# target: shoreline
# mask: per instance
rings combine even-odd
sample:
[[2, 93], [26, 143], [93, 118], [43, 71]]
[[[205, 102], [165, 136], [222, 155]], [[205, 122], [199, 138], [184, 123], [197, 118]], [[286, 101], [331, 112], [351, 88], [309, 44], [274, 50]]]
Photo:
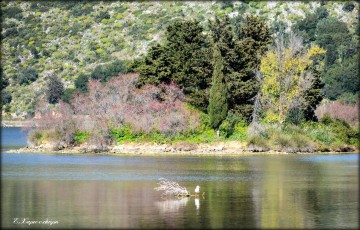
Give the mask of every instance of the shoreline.
[[30, 123], [32, 122], [29, 120], [2, 120], [1, 123], [1, 128], [6, 128], [19, 127], [17, 128], [31, 127]]
[[278, 150], [266, 149], [268, 150], [245, 147], [243, 143], [236, 142], [220, 142], [222, 143], [206, 144], [164, 144], [142, 143], [130, 143], [102, 148], [95, 146], [86, 146], [88, 145], [72, 147], [60, 147], [49, 144], [37, 146], [27, 146], [22, 148], [5, 150], [2, 152], [7, 153], [35, 153], [58, 154], [73, 154], [75, 155], [88, 154], [127, 156], [247, 156], [270, 155], [308, 155], [351, 154], [359, 152], [356, 148], [348, 149], [345, 151], [337, 150], [339, 151], [321, 151], [317, 150], [309, 151], [297, 151], [289, 152]]

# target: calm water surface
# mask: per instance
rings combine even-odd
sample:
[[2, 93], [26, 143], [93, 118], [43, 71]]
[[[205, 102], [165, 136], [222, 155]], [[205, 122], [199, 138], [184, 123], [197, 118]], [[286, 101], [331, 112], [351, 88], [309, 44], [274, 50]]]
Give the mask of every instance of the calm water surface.
[[[228, 157], [190, 157], [186, 156], [154, 157], [107, 156], [103, 155], [59, 155], [23, 153], [19, 154], [10, 154], [2, 153], [1, 226], [8, 228], [138, 228], [194, 228], [198, 229], [221, 228], [358, 228], [359, 203], [358, 154], [330, 155], [307, 155]], [[154, 190], [160, 177], [176, 181], [193, 192], [196, 185], [200, 185], [201, 190], [205, 192], [205, 198], [163, 199], [160, 192]], [[20, 223], [23, 219], [37, 221], [57, 221], [54, 225], [35, 223], [30, 225]]]

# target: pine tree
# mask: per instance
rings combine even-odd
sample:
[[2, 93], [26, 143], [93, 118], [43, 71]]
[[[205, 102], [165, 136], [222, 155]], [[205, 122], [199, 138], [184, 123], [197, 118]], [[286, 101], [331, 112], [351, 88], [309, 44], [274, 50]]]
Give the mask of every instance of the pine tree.
[[208, 91], [211, 81], [212, 70], [211, 59], [211, 51], [209, 47], [209, 43], [207, 37], [203, 32], [203, 28], [198, 21], [179, 21], [167, 27], [164, 45], [157, 44], [151, 47], [144, 58], [133, 65], [133, 70], [140, 73], [139, 81], [140, 85], [148, 83], [154, 84], [169, 83], [173, 81], [183, 89], [184, 94], [188, 95], [190, 103], [205, 112], [208, 105]]
[[259, 90], [259, 85], [255, 78], [254, 70], [258, 68], [260, 64], [261, 56], [266, 52], [268, 44], [271, 42], [271, 37], [269, 28], [261, 21], [255, 17], [247, 17], [243, 26], [240, 30], [240, 36], [235, 36], [234, 28], [227, 16], [221, 19], [216, 17], [214, 21], [210, 21], [209, 23], [212, 34], [213, 41], [218, 45], [223, 59], [224, 71], [223, 71], [228, 93], [229, 110], [238, 115], [240, 115], [246, 119], [250, 119], [253, 109], [253, 99]]
[[62, 82], [55, 76], [50, 76], [50, 77], [47, 83], [47, 88], [46, 95], [49, 103], [54, 104], [58, 103], [59, 100], [64, 93], [64, 87]]
[[227, 90], [225, 82], [223, 71], [224, 67], [223, 68], [223, 63], [220, 51], [217, 45], [215, 45], [214, 50], [213, 59], [214, 57], [214, 69], [212, 81], [212, 85], [210, 91], [210, 96], [209, 101], [208, 112], [210, 119], [210, 124], [214, 129], [218, 129], [224, 119], [226, 118], [228, 110], [227, 95]]

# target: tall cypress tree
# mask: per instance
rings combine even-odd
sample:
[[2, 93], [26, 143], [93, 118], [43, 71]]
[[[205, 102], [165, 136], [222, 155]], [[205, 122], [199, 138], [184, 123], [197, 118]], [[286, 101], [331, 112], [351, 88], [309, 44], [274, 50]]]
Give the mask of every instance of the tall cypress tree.
[[227, 88], [225, 82], [223, 71], [224, 68], [221, 53], [216, 43], [214, 48], [214, 52], [213, 56], [214, 60], [214, 68], [212, 80], [212, 85], [210, 89], [210, 93], [208, 111], [212, 128], [218, 129], [224, 119], [226, 118], [228, 110], [227, 95]]

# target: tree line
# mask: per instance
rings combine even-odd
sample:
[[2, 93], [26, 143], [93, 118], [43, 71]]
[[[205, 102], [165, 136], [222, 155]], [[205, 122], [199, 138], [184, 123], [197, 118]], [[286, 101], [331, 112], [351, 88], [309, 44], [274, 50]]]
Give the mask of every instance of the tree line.
[[[198, 111], [207, 114], [209, 119], [208, 124], [212, 129], [225, 131], [227, 137], [231, 135], [236, 124], [240, 122], [258, 124], [262, 121], [266, 123], [291, 123], [297, 125], [305, 120], [316, 121], [315, 110], [324, 97], [324, 88], [323, 73], [332, 68], [329, 63], [329, 51], [319, 43], [312, 43], [311, 31], [301, 38], [301, 23], [296, 28], [298, 33], [286, 33], [280, 29], [273, 37], [270, 27], [256, 16], [248, 16], [243, 19], [221, 16], [209, 21], [205, 26], [196, 20], [177, 21], [166, 28], [164, 42], [153, 44], [144, 56], [131, 62], [123, 62], [117, 61], [108, 65], [98, 66], [91, 74], [79, 76], [75, 82], [75, 89], [65, 90], [58, 79], [50, 77], [47, 87], [47, 101], [54, 105], [61, 99], [69, 104], [69, 113], [102, 120], [96, 123], [101, 126], [91, 128], [87, 125], [79, 126], [79, 130], [93, 131], [102, 130], [100, 136], [108, 138], [100, 143], [108, 142], [110, 133], [117, 133], [129, 124], [134, 133], [150, 134], [156, 132], [171, 136], [189, 132], [196, 132], [191, 126], [200, 127], [198, 114], [185, 106], [185, 102]], [[121, 75], [114, 79], [119, 72], [126, 73], [137, 73], [139, 77], [132, 77], [131, 85], [122, 85], [128, 75]], [[123, 117], [124, 107], [128, 116]], [[150, 97], [151, 101], [147, 103], [146, 97]]]

